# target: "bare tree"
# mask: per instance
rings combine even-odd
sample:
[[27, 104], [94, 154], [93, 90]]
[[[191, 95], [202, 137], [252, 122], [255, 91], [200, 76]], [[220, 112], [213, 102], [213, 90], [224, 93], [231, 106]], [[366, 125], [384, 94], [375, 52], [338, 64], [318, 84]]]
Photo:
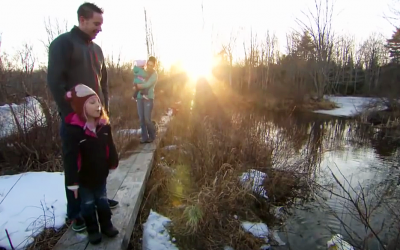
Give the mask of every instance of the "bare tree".
[[276, 52], [277, 52], [276, 47], [277, 39], [275, 35], [276, 34], [270, 34], [270, 32], [268, 31], [265, 39], [265, 43], [263, 47], [263, 51], [262, 56], [262, 63], [264, 66], [264, 62], [266, 68], [265, 73], [263, 69], [262, 84], [262, 88], [265, 89], [267, 88], [269, 83], [274, 81], [273, 80], [273, 76], [271, 73], [271, 66], [275, 64], [277, 55]]
[[[393, 226], [398, 227], [399, 223], [398, 210], [398, 197], [395, 196], [396, 185], [391, 181], [386, 180], [381, 183], [370, 185], [369, 187], [358, 182], [356, 185], [352, 185], [352, 182], [344, 176], [337, 166], [336, 167], [339, 174], [335, 175], [332, 169], [328, 169], [333, 179], [333, 184], [323, 186], [316, 184], [325, 192], [327, 192], [340, 203], [342, 203], [343, 211], [337, 211], [326, 203], [325, 198], [319, 200], [320, 205], [327, 210], [327, 212], [337, 219], [353, 244], [359, 249], [369, 249], [368, 246], [371, 240], [375, 239], [379, 246], [379, 249], [398, 249], [396, 248], [389, 248], [384, 240], [389, 228]], [[374, 217], [378, 214], [386, 213], [389, 212], [389, 216], [392, 220], [383, 220], [380, 224], [374, 223]], [[343, 217], [344, 214], [357, 221], [360, 225], [349, 224]], [[356, 226], [361, 226], [364, 230], [363, 236], [355, 231]], [[396, 205], [391, 207], [392, 203]], [[399, 232], [396, 228], [397, 232], [397, 236]], [[390, 210], [395, 207], [393, 211]]]
[[232, 78], [233, 60], [233, 50], [235, 46], [236, 42], [237, 36], [232, 33], [234, 32], [231, 32], [229, 41], [227, 44], [223, 45], [222, 44], [223, 52], [228, 59], [229, 63], [229, 69], [228, 74], [229, 84], [232, 88]]
[[154, 44], [152, 28], [151, 22], [148, 18], [146, 9], [144, 9], [145, 27], [146, 42], [147, 52], [148, 57], [151, 56], [155, 56], [154, 52]]
[[243, 46], [245, 55], [245, 65], [248, 71], [247, 72], [247, 79], [248, 89], [250, 89], [254, 83], [253, 82], [254, 78], [253, 71], [258, 62], [258, 50], [257, 35], [253, 35], [253, 31], [251, 31], [250, 38], [250, 47], [248, 50], [245, 42], [243, 42]]
[[47, 54], [48, 53], [49, 47], [52, 41], [59, 35], [68, 31], [68, 22], [65, 20], [60, 23], [57, 18], [56, 19], [52, 21], [49, 16], [46, 21], [46, 19], [45, 18], [44, 23], [47, 36], [47, 40], [43, 41], [42, 42], [46, 49]]
[[388, 62], [388, 52], [385, 46], [384, 38], [377, 34], [373, 34], [362, 44], [361, 48], [363, 57], [362, 57], [365, 68], [365, 82], [368, 92], [370, 93], [378, 87], [379, 76], [382, 65]]
[[311, 37], [315, 47], [316, 55], [316, 62], [314, 66], [314, 70], [311, 72], [318, 98], [322, 98], [325, 91], [325, 87], [329, 80], [329, 69], [332, 58], [333, 44], [333, 40], [334, 34], [332, 30], [333, 2], [329, 0], [325, 0], [323, 4], [321, 0], [314, 0], [315, 8], [315, 12], [309, 10], [308, 13], [302, 12], [309, 22], [302, 21], [300, 18], [296, 19], [297, 23], [301, 26], [303, 30], [307, 31]]
[[398, 28], [398, 23], [400, 19], [400, 1], [398, 0], [392, 0], [392, 3], [388, 5], [390, 13], [386, 14], [384, 14], [384, 17], [393, 27]]

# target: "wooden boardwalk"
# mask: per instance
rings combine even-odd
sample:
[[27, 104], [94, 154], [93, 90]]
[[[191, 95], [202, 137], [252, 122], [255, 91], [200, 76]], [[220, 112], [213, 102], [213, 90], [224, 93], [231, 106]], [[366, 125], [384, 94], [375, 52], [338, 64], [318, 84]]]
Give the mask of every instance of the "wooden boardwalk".
[[86, 231], [85, 233], [76, 233], [70, 227], [61, 238], [53, 249], [56, 250], [114, 250], [127, 249], [141, 204], [145, 190], [145, 187], [151, 171], [155, 151], [162, 137], [164, 136], [169, 117], [163, 117], [159, 124], [157, 140], [153, 143], [140, 145], [132, 154], [129, 158], [120, 161], [119, 167], [113, 173], [109, 175], [107, 183], [107, 194], [109, 198], [119, 201], [119, 206], [112, 210], [113, 214], [112, 219], [114, 225], [120, 232], [116, 238], [110, 239], [104, 236], [101, 244], [95, 246], [88, 243]]

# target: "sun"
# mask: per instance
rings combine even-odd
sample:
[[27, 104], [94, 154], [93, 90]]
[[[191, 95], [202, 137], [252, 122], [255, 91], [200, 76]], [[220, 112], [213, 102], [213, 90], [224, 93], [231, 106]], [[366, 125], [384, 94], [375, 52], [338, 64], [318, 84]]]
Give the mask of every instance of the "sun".
[[182, 66], [183, 70], [187, 73], [190, 79], [195, 82], [199, 77], [206, 77], [208, 80], [211, 76], [213, 67], [215, 64], [215, 59], [214, 54], [212, 48], [208, 42], [204, 40], [200, 39], [191, 45], [191, 51], [185, 55], [185, 58], [182, 58]]
[[211, 76], [212, 72], [213, 65], [212, 60], [211, 60], [207, 58], [204, 58], [200, 59], [196, 59], [192, 61], [188, 61], [183, 63], [183, 67], [185, 71], [192, 80], [196, 80], [200, 77], [205, 77], [207, 78]]

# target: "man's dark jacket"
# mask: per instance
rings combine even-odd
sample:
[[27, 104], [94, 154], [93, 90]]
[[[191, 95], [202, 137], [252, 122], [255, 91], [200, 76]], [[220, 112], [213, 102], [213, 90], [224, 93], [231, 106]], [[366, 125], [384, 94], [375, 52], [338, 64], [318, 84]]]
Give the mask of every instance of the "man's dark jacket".
[[92, 40], [88, 35], [75, 26], [71, 31], [60, 35], [50, 44], [49, 49], [47, 83], [57, 105], [59, 111], [62, 118], [64, 118], [73, 111], [70, 105], [65, 99], [65, 93], [77, 84], [81, 83], [86, 85], [93, 89], [99, 96], [107, 112], [108, 112], [108, 83], [107, 70], [105, 65], [104, 58], [101, 48], [96, 44]]

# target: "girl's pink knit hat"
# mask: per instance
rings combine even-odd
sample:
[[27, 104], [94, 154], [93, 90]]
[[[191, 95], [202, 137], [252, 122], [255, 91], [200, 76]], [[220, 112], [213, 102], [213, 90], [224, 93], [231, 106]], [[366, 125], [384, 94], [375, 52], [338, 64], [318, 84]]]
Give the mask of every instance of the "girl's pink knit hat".
[[66, 93], [65, 98], [71, 105], [71, 106], [74, 111], [82, 120], [86, 120], [86, 117], [84, 108], [85, 104], [90, 97], [95, 96], [99, 98], [97, 94], [94, 90], [87, 86], [83, 84], [78, 84], [71, 89], [71, 90]]

